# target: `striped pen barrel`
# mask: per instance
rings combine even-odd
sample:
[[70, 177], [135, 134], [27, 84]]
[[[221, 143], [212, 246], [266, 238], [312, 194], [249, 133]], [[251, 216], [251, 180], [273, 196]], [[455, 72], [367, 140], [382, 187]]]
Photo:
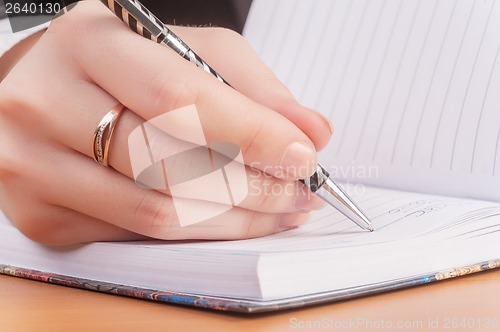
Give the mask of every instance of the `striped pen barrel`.
[[160, 20], [143, 5], [139, 1], [133, 0], [101, 0], [116, 16], [126, 24], [135, 32], [142, 36], [155, 42], [166, 46], [173, 50], [185, 59], [217, 78], [220, 81], [228, 85], [231, 85], [225, 80], [199, 56], [194, 52]]
[[[181, 56], [206, 72], [216, 77], [219, 81], [232, 86], [226, 81], [213, 69], [195, 53], [160, 20], [143, 5], [138, 0], [101, 0], [116, 16], [126, 24], [135, 32], [153, 41], [166, 46], [173, 50]], [[309, 179], [299, 180], [313, 192], [339, 211], [356, 224], [363, 229], [373, 231], [373, 228], [369, 220], [360, 209], [348, 196], [329, 176], [328, 172], [318, 164], [317, 170]]]

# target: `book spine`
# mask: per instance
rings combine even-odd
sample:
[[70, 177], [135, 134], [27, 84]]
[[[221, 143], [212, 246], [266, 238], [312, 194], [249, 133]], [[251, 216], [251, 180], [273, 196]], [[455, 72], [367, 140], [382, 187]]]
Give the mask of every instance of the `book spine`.
[[35, 270], [0, 264], [0, 274], [34, 280], [52, 284], [82, 289], [111, 294], [137, 298], [153, 301], [197, 307], [222, 311], [246, 312], [249, 310], [237, 300], [229, 300], [172, 292], [168, 292], [103, 282], [75, 277], [43, 272]]
[[368, 285], [332, 291], [323, 293], [270, 301], [256, 301], [193, 295], [176, 292], [168, 292], [102, 282], [27, 269], [0, 264], [0, 274], [29, 279], [59, 285], [112, 294], [166, 303], [184, 305], [215, 310], [248, 313], [259, 313], [280, 310], [293, 309], [311, 305], [323, 304], [402, 289], [472, 274], [484, 271], [500, 268], [500, 258], [470, 265], [407, 278], [389, 281], [374, 285]]
[[481, 263], [471, 265], [452, 269], [442, 271], [435, 274], [434, 278], [438, 281], [458, 277], [475, 273], [493, 269], [500, 267], [500, 259], [498, 260], [492, 260]]

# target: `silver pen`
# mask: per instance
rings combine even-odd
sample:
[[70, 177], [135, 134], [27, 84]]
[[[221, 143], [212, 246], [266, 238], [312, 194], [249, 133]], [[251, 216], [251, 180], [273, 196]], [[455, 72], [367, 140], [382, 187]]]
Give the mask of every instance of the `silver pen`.
[[[142, 36], [155, 42], [166, 46], [173, 50], [185, 59], [189, 61], [215, 77], [220, 81], [230, 86], [223, 78], [194, 52], [162, 22], [143, 5], [138, 0], [101, 0], [115, 15], [135, 32]], [[299, 180], [312, 191], [355, 223], [364, 230], [374, 231], [370, 221], [361, 210], [337, 184], [329, 177], [329, 173], [321, 166], [318, 163], [317, 170], [309, 179]]]

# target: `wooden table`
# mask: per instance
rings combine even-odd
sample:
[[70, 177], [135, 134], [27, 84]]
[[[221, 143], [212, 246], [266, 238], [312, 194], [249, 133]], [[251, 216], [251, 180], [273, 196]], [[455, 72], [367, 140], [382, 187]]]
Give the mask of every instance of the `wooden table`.
[[[500, 271], [490, 271], [475, 275], [385, 294], [298, 310], [254, 316], [246, 316], [214, 312], [172, 305], [167, 305], [134, 299], [91, 292], [6, 276], [0, 276], [0, 332], [26, 331], [218, 331], [303, 331], [306, 324], [322, 324], [328, 331], [382, 331], [386, 330], [401, 331], [500, 331]], [[315, 331], [324, 330], [316, 327]]]

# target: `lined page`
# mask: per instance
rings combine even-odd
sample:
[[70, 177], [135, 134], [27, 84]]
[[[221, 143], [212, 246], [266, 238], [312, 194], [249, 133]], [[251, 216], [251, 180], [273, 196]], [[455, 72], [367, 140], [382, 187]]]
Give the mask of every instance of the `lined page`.
[[486, 202], [391, 192], [380, 189], [369, 190], [363, 196], [362, 203], [369, 213], [374, 213], [375, 232], [365, 232], [355, 229], [334, 212], [297, 229], [261, 238], [238, 241], [203, 241], [179, 243], [167, 241], [96, 243], [60, 248], [53, 248], [36, 244], [20, 234], [13, 226], [3, 221], [0, 212], [0, 264], [8, 265], [91, 280], [101, 281], [108, 290], [110, 283], [166, 291], [220, 296], [232, 298], [263, 299], [286, 298], [365, 285], [372, 288], [378, 283], [386, 284], [401, 278], [420, 278], [424, 275], [433, 275], [437, 271], [499, 259], [500, 205]]
[[301, 102], [320, 111], [332, 120], [335, 130], [334, 139], [319, 158], [336, 178], [399, 189], [500, 201], [500, 91], [500, 0], [442, 0], [436, 1], [414, 0], [284, 0], [271, 1], [257, 0], [253, 3], [244, 34], [264, 60], [290, 88]]
[[[302, 252], [312, 250], [326, 251], [334, 249], [361, 247], [365, 245], [394, 248], [401, 242], [408, 244], [414, 242], [428, 245], [446, 240], [482, 236], [496, 236], [500, 231], [500, 203], [406, 192], [370, 187], [365, 187], [357, 193], [355, 189], [352, 196], [370, 218], [376, 231], [372, 232], [363, 231], [335, 209], [325, 208], [313, 214], [310, 222], [296, 229], [259, 238], [235, 241], [197, 241], [193, 242], [145, 241], [121, 242], [119, 245], [133, 247], [150, 247], [156, 251], [169, 250], [199, 253], [213, 251], [230, 252], [234, 254], [284, 252]], [[3, 244], [11, 236], [7, 230], [15, 229], [0, 211], [0, 239]], [[70, 252], [80, 246], [66, 248]], [[109, 246], [109, 244], [103, 243], [98, 245]], [[0, 253], [0, 264], [3, 257]]]
[[325, 250], [355, 247], [370, 245], [394, 247], [399, 242], [409, 243], [413, 242], [427, 244], [453, 238], [476, 236], [492, 232], [500, 233], [500, 204], [488, 202], [390, 190], [371, 187], [364, 187], [357, 195], [351, 187], [352, 197], [369, 217], [376, 231], [371, 233], [363, 231], [335, 209], [327, 208], [320, 210], [313, 215], [311, 222], [296, 229], [260, 238], [231, 242], [218, 242], [198, 244], [186, 244], [181, 246], [206, 250], [221, 250], [263, 252], [286, 252], [310, 250]]

